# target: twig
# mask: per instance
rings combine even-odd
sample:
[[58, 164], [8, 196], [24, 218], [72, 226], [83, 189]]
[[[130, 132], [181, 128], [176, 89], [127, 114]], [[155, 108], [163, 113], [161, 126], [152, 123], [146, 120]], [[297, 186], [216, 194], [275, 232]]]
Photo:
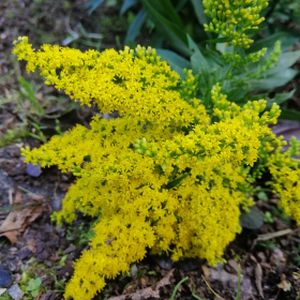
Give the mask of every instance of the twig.
[[9, 193], [8, 197], [9, 195], [9, 204], [12, 205], [13, 203], [13, 189], [10, 188], [8, 192]]
[[287, 229], [283, 230], [275, 232], [264, 234], [259, 235], [255, 240], [256, 242], [261, 241], [266, 241], [275, 238], [279, 237], [293, 233], [293, 230], [291, 229]]
[[212, 289], [212, 288], [208, 282], [203, 275], [201, 276], [208, 288], [218, 299], [225, 300], [225, 299]]

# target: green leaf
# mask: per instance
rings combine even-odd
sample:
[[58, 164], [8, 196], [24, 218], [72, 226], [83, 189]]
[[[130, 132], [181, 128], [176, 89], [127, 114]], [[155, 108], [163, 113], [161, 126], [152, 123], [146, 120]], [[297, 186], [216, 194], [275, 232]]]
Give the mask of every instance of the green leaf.
[[203, 1], [195, 0], [191, 0], [196, 16], [199, 23], [203, 25], [205, 23], [207, 23], [207, 19], [204, 13], [202, 2]]
[[300, 58], [300, 50], [296, 51], [293, 51], [285, 52], [281, 54], [278, 62], [277, 62], [276, 66], [272, 68], [267, 72], [267, 76], [272, 76], [278, 74], [282, 74], [282, 72], [284, 72], [294, 65]]
[[120, 15], [122, 15], [126, 13], [130, 8], [137, 4], [137, 0], [124, 0], [122, 6], [120, 10]]
[[242, 227], [249, 229], [254, 229], [252, 230], [258, 229], [263, 225], [264, 221], [264, 215], [261, 210], [260, 210], [255, 206], [253, 207], [252, 207], [248, 213], [242, 215], [240, 219]]
[[88, 14], [90, 14], [96, 9], [104, 3], [104, 0], [91, 0], [89, 1], [84, 5], [87, 10], [88, 10]]
[[269, 35], [265, 38], [260, 39], [256, 42], [252, 46], [249, 50], [251, 52], [257, 51], [265, 47], [270, 48], [272, 48], [277, 40], [280, 40], [282, 45], [283, 50], [286, 49], [287, 49], [292, 46], [297, 42], [297, 39], [290, 36], [287, 33], [283, 32], [278, 32], [272, 35]]
[[21, 95], [29, 101], [31, 105], [32, 111], [39, 116], [43, 116], [45, 113], [43, 108], [39, 101], [36, 97], [36, 93], [33, 84], [26, 80], [21, 76], [18, 79], [20, 86], [20, 91]]
[[280, 118], [285, 119], [291, 120], [300, 121], [300, 112], [295, 110], [287, 109], [282, 109], [281, 115]]
[[146, 11], [143, 9], [141, 9], [135, 17], [135, 18], [130, 25], [127, 31], [126, 36], [124, 42], [124, 44], [127, 44], [135, 41], [140, 32], [141, 27], [142, 27], [145, 22], [147, 15]]
[[178, 26], [179, 26], [183, 27], [183, 23], [180, 18], [173, 4], [170, 0], [141, 0], [141, 1], [145, 6], [154, 10], [159, 14]]
[[41, 286], [42, 282], [42, 279], [39, 277], [35, 278], [31, 278], [28, 283], [26, 289], [26, 290], [31, 292], [36, 291], [38, 291]]
[[186, 37], [186, 33], [183, 25], [175, 9], [171, 3], [166, 0], [162, 1], [152, 0], [154, 1], [144, 0], [140, 0], [143, 2], [144, 6], [152, 20], [155, 24], [157, 29], [165, 34], [168, 38], [172, 46], [183, 54], [189, 56], [190, 52], [187, 43]]
[[297, 75], [298, 71], [288, 68], [290, 69], [283, 70], [270, 77], [265, 79], [255, 80], [251, 81], [251, 85], [253, 90], [271, 90], [275, 88], [280, 87], [286, 84], [290, 81]]
[[274, 103], [277, 103], [279, 105], [283, 104], [283, 103], [292, 98], [296, 90], [294, 88], [292, 91], [283, 93], [277, 93], [273, 98], [269, 99], [269, 101], [268, 105], [270, 106]]
[[208, 62], [198, 46], [188, 34], [188, 42], [189, 48], [193, 53], [191, 56], [190, 61], [191, 59], [191, 64], [193, 72], [197, 74], [200, 72], [208, 72], [209, 68]]
[[181, 56], [172, 51], [164, 49], [157, 49], [157, 52], [159, 56], [163, 59], [168, 61], [168, 62], [172, 68], [173, 69], [181, 75], [181, 78], [183, 75], [183, 71], [186, 67], [187, 69], [191, 66], [189, 61]]
[[178, 2], [177, 0], [176, 6], [175, 8], [176, 12], [180, 12], [184, 7], [186, 5], [188, 1], [189, 0], [179, 0]]

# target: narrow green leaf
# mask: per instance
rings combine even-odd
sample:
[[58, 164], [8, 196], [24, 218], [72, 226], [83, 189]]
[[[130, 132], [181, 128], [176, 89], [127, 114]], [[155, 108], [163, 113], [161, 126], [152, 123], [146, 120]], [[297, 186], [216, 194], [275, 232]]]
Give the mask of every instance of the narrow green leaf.
[[[172, 46], [183, 54], [189, 56], [190, 52], [187, 43], [186, 34], [183, 26], [180, 20], [178, 21], [174, 21], [174, 17], [173, 13], [169, 13], [167, 16], [161, 13], [158, 8], [162, 6], [159, 1], [155, 1], [141, 0], [143, 3], [149, 15], [156, 26], [156, 28], [167, 36]], [[173, 8], [175, 12], [177, 11]]]
[[126, 34], [125, 41], [124, 39], [124, 44], [127, 44], [135, 41], [140, 32], [141, 28], [143, 25], [145, 21], [147, 16], [147, 12], [143, 9], [141, 9], [138, 13], [135, 18], [130, 25]]
[[199, 23], [199, 24], [204, 25], [202, 24], [207, 23], [207, 19], [204, 13], [203, 4], [202, 6], [202, 1], [196, 0], [191, 0], [192, 4], [193, 5], [196, 16]]
[[130, 8], [137, 4], [137, 0], [124, 0], [122, 6], [120, 10], [120, 15], [122, 15], [126, 13]]
[[91, 0], [89, 1], [84, 5], [87, 10], [88, 10], [88, 14], [90, 14], [96, 9], [104, 3], [104, 0]]
[[267, 104], [272, 105], [273, 103], [277, 103], [279, 105], [283, 104], [283, 103], [292, 98], [296, 90], [294, 88], [292, 91], [283, 93], [277, 93], [273, 98], [269, 99], [269, 103]]
[[29, 101], [33, 112], [40, 116], [44, 115], [44, 110], [38, 99], [36, 98], [36, 94], [33, 86], [30, 82], [26, 80], [21, 76], [18, 79], [20, 86], [20, 91], [21, 95]]
[[177, 12], [181, 11], [187, 3], [189, 1], [187, 0], [179, 0], [177, 4], [176, 2], [176, 8], [175, 6], [176, 12]]
[[176, 285], [169, 300], [174, 300], [176, 299], [176, 295], [178, 290], [183, 283], [189, 279], [189, 277], [184, 277], [186, 278], [181, 279]]
[[145, 6], [146, 7], [151, 7], [151, 9], [153, 9], [159, 14], [178, 26], [182, 28], [183, 27], [183, 23], [175, 8], [173, 4], [170, 0], [141, 0], [141, 1]]
[[293, 110], [289, 109], [282, 109], [281, 115], [280, 118], [290, 120], [300, 121], [300, 111]]

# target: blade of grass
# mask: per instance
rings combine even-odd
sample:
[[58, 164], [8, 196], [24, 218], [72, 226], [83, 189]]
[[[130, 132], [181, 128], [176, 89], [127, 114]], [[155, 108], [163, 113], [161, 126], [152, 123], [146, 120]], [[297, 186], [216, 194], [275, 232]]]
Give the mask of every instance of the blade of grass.
[[178, 282], [174, 289], [170, 298], [168, 299], [171, 300], [175, 300], [176, 298], [176, 294], [178, 290], [183, 283], [189, 279], [190, 278], [186, 277], [184, 278]]
[[238, 275], [237, 290], [237, 294], [235, 298], [235, 300], [241, 300], [241, 267], [239, 263], [238, 266]]

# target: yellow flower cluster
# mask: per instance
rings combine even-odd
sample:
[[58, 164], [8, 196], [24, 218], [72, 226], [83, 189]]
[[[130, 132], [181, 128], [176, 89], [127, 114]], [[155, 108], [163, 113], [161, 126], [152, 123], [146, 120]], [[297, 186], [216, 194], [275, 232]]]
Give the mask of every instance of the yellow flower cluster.
[[227, 40], [234, 46], [239, 46], [247, 49], [254, 41], [248, 36], [249, 32], [258, 29], [258, 25], [264, 21], [264, 18], [260, 16], [262, 10], [268, 6], [268, 0], [203, 0], [203, 5], [205, 10], [205, 14], [211, 19], [210, 23], [204, 25], [206, 31], [218, 34], [221, 38], [225, 38]]
[[122, 116], [126, 113], [126, 117], [132, 118], [143, 121], [151, 121], [160, 120], [161, 124], [169, 124], [173, 122], [189, 123], [193, 115], [191, 106], [180, 100], [179, 94], [174, 91], [179, 80], [179, 75], [171, 70], [170, 66], [156, 55], [155, 49], [139, 47], [134, 51], [126, 47], [123, 51], [118, 52], [112, 48], [101, 53], [93, 50], [82, 52], [76, 49], [49, 45], [43, 45], [40, 50], [34, 51], [28, 41], [27, 37], [21, 37], [17, 41], [13, 51], [19, 58], [27, 61], [27, 71], [31, 72], [38, 68], [46, 84], [53, 85], [59, 90], [63, 90], [72, 99], [88, 105], [96, 104], [103, 113], [110, 113], [116, 111]]
[[[289, 150], [283, 153], [278, 149], [271, 155], [269, 157], [267, 164], [273, 179], [273, 181], [269, 183], [270, 185], [278, 195], [280, 202], [280, 206], [284, 211], [285, 213], [293, 218], [300, 224], [300, 173], [299, 162], [291, 157], [299, 155], [299, 141], [291, 139], [292, 144], [296, 144], [294, 148], [297, 148], [293, 152], [293, 145], [291, 146]], [[282, 146], [286, 143], [282, 142]]]
[[[261, 173], [268, 167], [275, 178], [274, 187], [278, 195], [282, 196], [281, 204], [287, 213], [295, 217], [299, 223], [299, 192], [294, 186], [299, 172], [298, 164], [281, 151], [282, 144], [274, 135], [268, 125], [276, 123], [280, 110], [276, 104], [266, 112], [266, 101], [262, 100], [250, 102], [241, 107], [231, 102], [222, 94], [220, 85], [216, 85], [211, 92], [211, 116], [200, 99], [194, 99], [196, 85], [192, 74], [188, 71], [186, 80], [180, 80], [178, 75], [150, 49], [141, 48], [121, 51], [107, 50], [101, 53], [90, 51], [82, 53], [76, 50], [45, 45], [38, 51], [33, 50], [24, 37], [16, 43], [14, 51], [20, 59], [27, 60], [30, 71], [38, 67], [46, 82], [64, 90], [73, 98], [87, 104], [95, 103], [105, 112], [118, 111], [120, 117], [109, 120], [96, 115], [91, 122], [89, 128], [79, 125], [62, 135], [53, 137], [49, 142], [37, 149], [22, 149], [27, 162], [40, 163], [43, 167], [56, 165], [64, 172], [72, 172], [77, 179], [64, 198], [62, 210], [55, 215], [58, 222], [73, 222], [77, 211], [97, 219], [89, 249], [84, 251], [75, 265], [74, 275], [65, 289], [65, 299], [91, 299], [105, 286], [105, 281], [129, 270], [131, 264], [142, 259], [149, 249], [154, 253], [169, 253], [175, 261], [184, 257], [197, 257], [206, 259], [211, 265], [220, 262], [225, 248], [241, 230], [239, 221], [241, 210], [247, 210], [253, 203], [253, 183], [255, 179], [252, 170], [253, 164], [262, 164]], [[288, 183], [283, 177], [292, 167], [296, 172]], [[285, 160], [289, 161], [289, 170], [282, 170], [281, 165]]]

